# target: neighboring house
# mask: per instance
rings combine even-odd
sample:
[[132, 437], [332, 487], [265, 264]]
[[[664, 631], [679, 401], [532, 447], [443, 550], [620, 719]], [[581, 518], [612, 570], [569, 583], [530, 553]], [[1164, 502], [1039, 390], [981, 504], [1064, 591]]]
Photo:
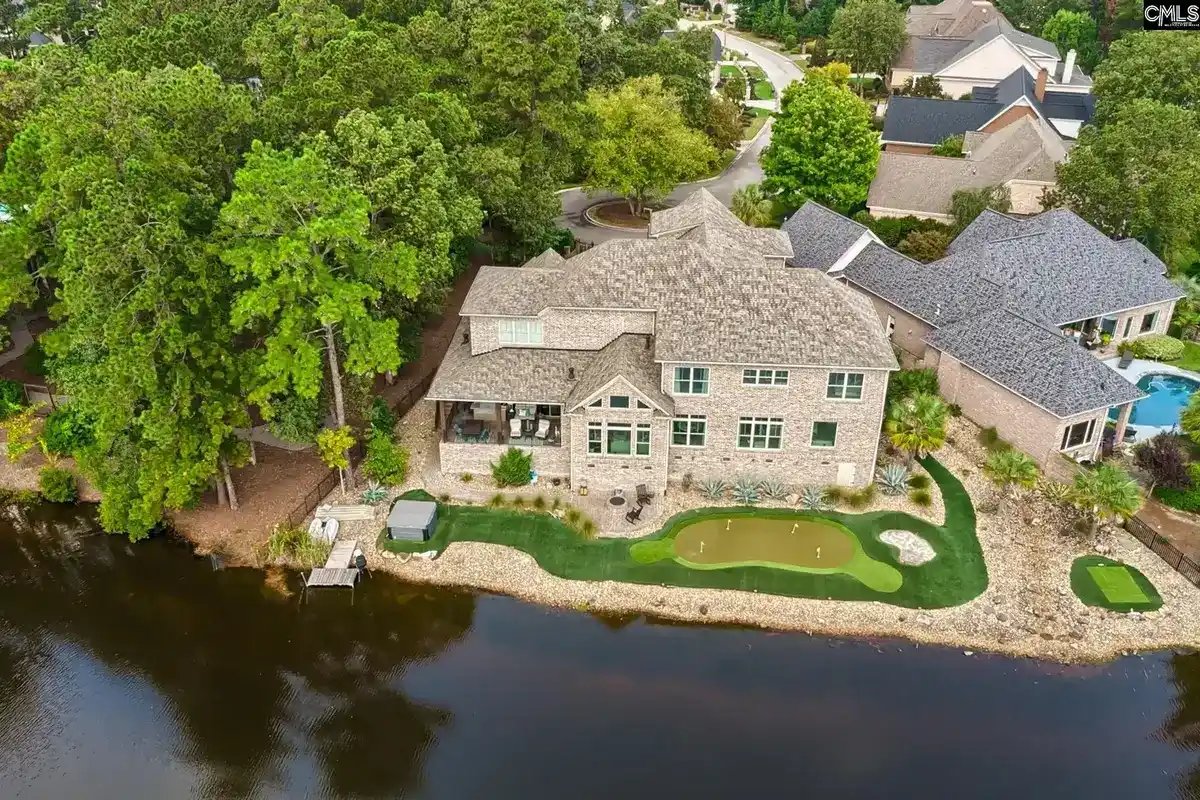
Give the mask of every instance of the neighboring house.
[[913, 5], [908, 8], [906, 29], [909, 36], [918, 36], [952, 38], [968, 38], [984, 25], [1004, 16], [988, 0], [945, 0], [937, 5]]
[[874, 217], [897, 217], [912, 216], [951, 223], [951, 200], [956, 191], [1002, 185], [1009, 190], [1013, 213], [1034, 214], [1043, 210], [1043, 193], [1055, 186], [1056, 164], [1066, 159], [1066, 145], [1048, 124], [1039, 118], [1022, 117], [994, 133], [968, 132], [964, 138], [962, 158], [902, 153], [887, 151], [881, 153], [876, 175], [870, 187], [866, 205]]
[[870, 299], [886, 332], [907, 363], [937, 369], [941, 393], [980, 426], [995, 427], [1003, 437], [1044, 465], [1060, 452], [1082, 460], [1095, 458], [1110, 408], [1119, 407], [1116, 435], [1120, 441], [1133, 403], [1145, 394], [1079, 344], [1107, 333], [1117, 342], [1166, 331], [1180, 291], [1165, 278], [1165, 266], [1136, 240], [1112, 241], [1069, 210], [1055, 209], [1026, 220], [987, 210], [953, 240], [946, 258], [924, 265], [878, 243], [869, 244], [840, 271], [843, 279]]
[[794, 254], [787, 260], [789, 266], [811, 268], [835, 275], [839, 272], [870, 243], [881, 241], [869, 228], [813, 201], [809, 200], [782, 225], [781, 229], [787, 234]]
[[975, 88], [972, 100], [959, 100], [898, 96], [888, 101], [882, 139], [885, 152], [926, 153], [949, 137], [973, 132], [994, 133], [1023, 118], [1033, 118], [1047, 123], [1057, 136], [1069, 140], [1077, 138], [1080, 127], [1090, 121], [1094, 111], [1094, 96], [1088, 94], [1046, 91], [1047, 73], [1032, 75], [1024, 69], [1016, 69], [996, 86]]
[[529, 450], [539, 475], [569, 479], [573, 487], [633, 489], [639, 483], [660, 491], [685, 475], [731, 480], [741, 475], [776, 478], [792, 484], [864, 484], [872, 480], [889, 373], [898, 363], [868, 299], [818, 270], [790, 269], [785, 262], [794, 252], [781, 231], [746, 227], [707, 191], [698, 190], [677, 207], [652, 214], [648, 240], [608, 240], [566, 261], [550, 250], [521, 267], [483, 267], [461, 307], [462, 322], [426, 396], [435, 403], [441, 469], [448, 474], [483, 473], [510, 445]]
[[1093, 81], [1076, 67], [1076, 52], [1072, 50], [1061, 60], [1055, 44], [1015, 29], [1002, 15], [976, 29], [969, 37], [948, 37], [911, 35], [893, 62], [888, 81], [889, 87], [898, 88], [908, 79], [929, 75], [937, 78], [945, 94], [959, 98], [981, 86], [994, 87], [1019, 68], [1036, 77], [1042, 69], [1046, 70], [1046, 89], [1067, 93], [1090, 93]]

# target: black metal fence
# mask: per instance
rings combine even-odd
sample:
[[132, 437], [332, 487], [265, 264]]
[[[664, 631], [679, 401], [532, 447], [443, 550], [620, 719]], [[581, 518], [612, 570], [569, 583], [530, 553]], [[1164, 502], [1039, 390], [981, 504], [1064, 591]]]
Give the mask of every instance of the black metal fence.
[[1126, 529], [1136, 538], [1157, 554], [1167, 563], [1192, 583], [1200, 588], [1200, 566], [1181, 552], [1166, 538], [1157, 533], [1151, 526], [1136, 517], [1132, 517], [1126, 521]]
[[[296, 505], [287, 517], [287, 524], [297, 527], [316, 509], [321, 502], [339, 483], [338, 471], [332, 468], [313, 490], [307, 493], [302, 501]], [[427, 392], [434, 376], [434, 371], [430, 371], [391, 406], [398, 418], [404, 416]], [[360, 464], [365, 456], [365, 448], [361, 442], [357, 442], [348, 452], [351, 472]]]

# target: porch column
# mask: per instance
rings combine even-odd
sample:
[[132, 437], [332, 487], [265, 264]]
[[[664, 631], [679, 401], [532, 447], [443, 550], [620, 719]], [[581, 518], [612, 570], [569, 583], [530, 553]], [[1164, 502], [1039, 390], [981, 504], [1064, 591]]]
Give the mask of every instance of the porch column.
[[1119, 408], [1119, 414], [1116, 422], [1115, 431], [1114, 446], [1119, 445], [1123, 440], [1125, 435], [1126, 429], [1131, 413], [1133, 402], [1123, 404]]

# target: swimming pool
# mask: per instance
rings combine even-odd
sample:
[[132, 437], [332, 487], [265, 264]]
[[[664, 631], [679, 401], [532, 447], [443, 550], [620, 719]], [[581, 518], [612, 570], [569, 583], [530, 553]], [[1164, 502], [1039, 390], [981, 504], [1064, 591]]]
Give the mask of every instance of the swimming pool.
[[[1181, 410], [1187, 405], [1190, 397], [1200, 386], [1200, 382], [1184, 376], [1163, 374], [1145, 375], [1137, 381], [1137, 387], [1150, 395], [1134, 403], [1130, 419], [1130, 424], [1168, 427], [1179, 424]], [[1118, 411], [1114, 408], [1109, 415], [1115, 419]]]

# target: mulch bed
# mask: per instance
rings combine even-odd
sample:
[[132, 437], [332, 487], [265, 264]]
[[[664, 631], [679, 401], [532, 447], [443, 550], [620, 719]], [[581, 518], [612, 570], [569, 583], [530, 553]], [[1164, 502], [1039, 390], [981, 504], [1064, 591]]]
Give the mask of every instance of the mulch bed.
[[634, 214], [630, 211], [628, 203], [624, 200], [617, 200], [603, 203], [592, 206], [588, 211], [596, 220], [604, 224], [631, 229], [644, 229], [648, 228], [650, 211], [658, 209], [654, 207], [647, 207], [640, 216]]

